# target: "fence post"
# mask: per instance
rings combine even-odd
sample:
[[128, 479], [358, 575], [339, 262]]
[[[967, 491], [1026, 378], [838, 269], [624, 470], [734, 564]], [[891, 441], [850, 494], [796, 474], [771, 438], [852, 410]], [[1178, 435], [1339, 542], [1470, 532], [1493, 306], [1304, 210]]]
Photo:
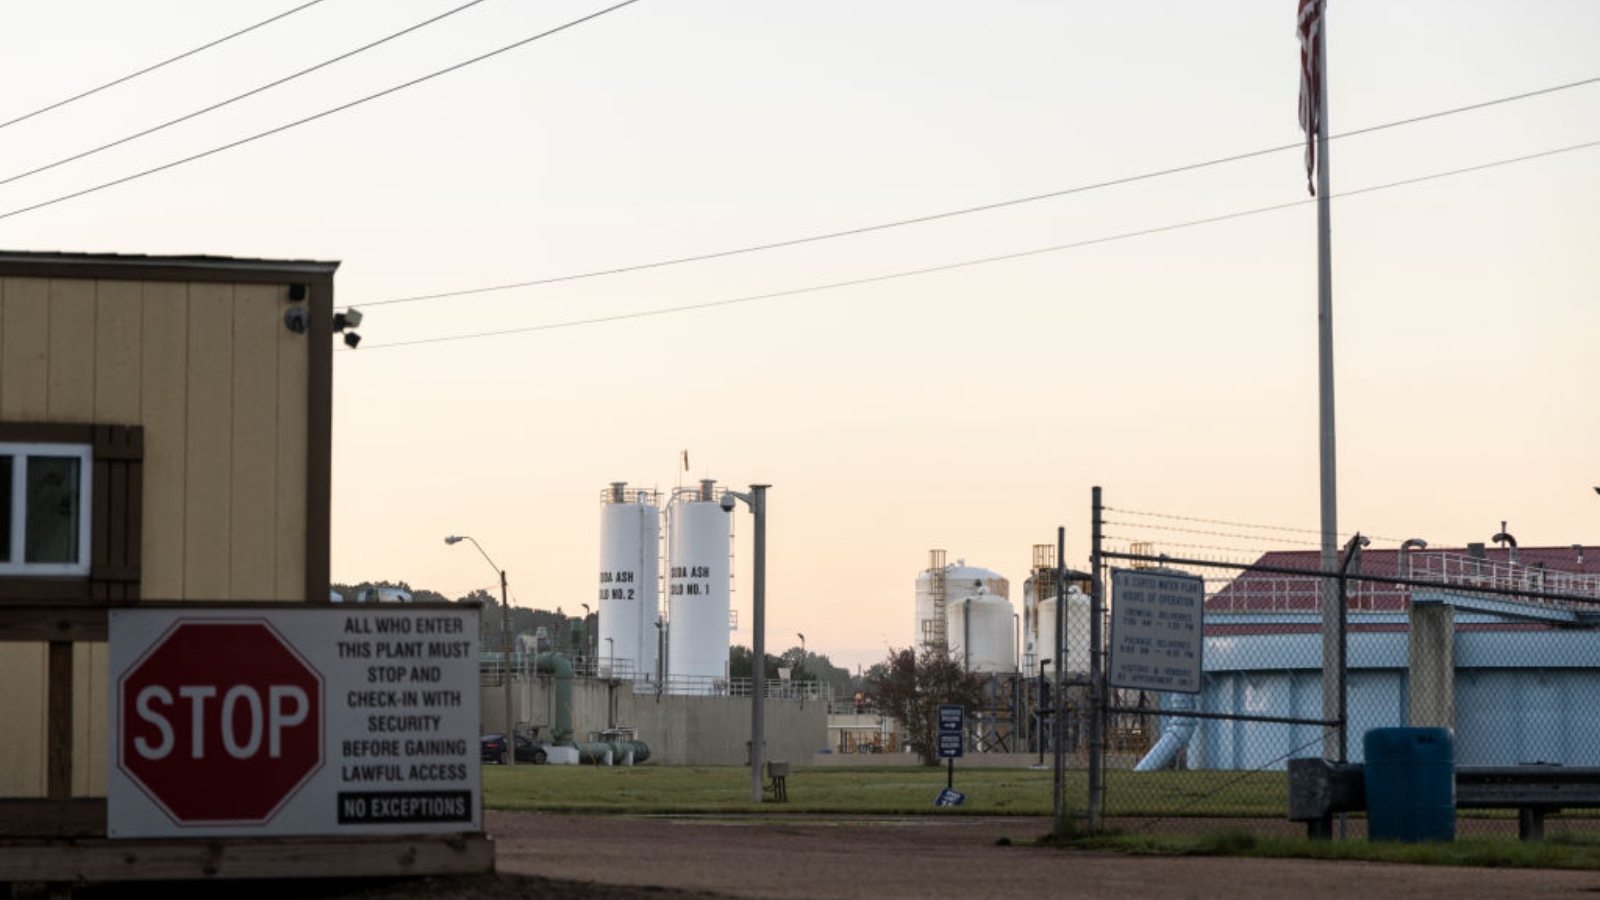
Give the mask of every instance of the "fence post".
[[1105, 611], [1104, 591], [1102, 574], [1103, 514], [1101, 487], [1092, 487], [1093, 512], [1091, 540], [1091, 607], [1089, 645], [1090, 669], [1090, 733], [1088, 785], [1088, 829], [1091, 835], [1100, 831], [1103, 811], [1103, 794], [1102, 773], [1104, 761], [1105, 725], [1107, 698], [1104, 682], [1102, 619]]
[[1336, 681], [1337, 697], [1336, 716], [1338, 723], [1338, 763], [1348, 763], [1348, 574], [1352, 566], [1359, 573], [1361, 548], [1371, 541], [1357, 532], [1345, 546], [1344, 557], [1339, 567], [1337, 582], [1339, 601], [1338, 629], [1337, 633], [1338, 647]]
[[1065, 798], [1063, 713], [1065, 708], [1064, 675], [1068, 668], [1066, 630], [1068, 618], [1065, 590], [1065, 565], [1064, 560], [1065, 528], [1058, 525], [1057, 564], [1055, 583], [1056, 610], [1053, 640], [1054, 646], [1055, 675], [1051, 706], [1053, 711], [1050, 730], [1052, 746], [1053, 772], [1053, 833], [1059, 838], [1067, 833], [1066, 822], [1068, 812]]

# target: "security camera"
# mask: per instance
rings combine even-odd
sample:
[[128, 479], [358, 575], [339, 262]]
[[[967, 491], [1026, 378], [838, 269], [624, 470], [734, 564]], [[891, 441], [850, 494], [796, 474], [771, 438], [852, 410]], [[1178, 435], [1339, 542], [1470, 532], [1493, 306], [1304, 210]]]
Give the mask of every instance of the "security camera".
[[296, 334], [301, 334], [306, 331], [309, 320], [309, 314], [305, 308], [300, 306], [295, 306], [287, 309], [284, 315], [284, 324], [289, 331]]
[[721, 496], [720, 505], [723, 511], [731, 513], [736, 508], [737, 499], [732, 493], [725, 493]]
[[352, 308], [344, 312], [336, 313], [333, 318], [334, 332], [342, 332], [348, 329], [353, 329], [359, 326], [363, 317], [359, 310]]

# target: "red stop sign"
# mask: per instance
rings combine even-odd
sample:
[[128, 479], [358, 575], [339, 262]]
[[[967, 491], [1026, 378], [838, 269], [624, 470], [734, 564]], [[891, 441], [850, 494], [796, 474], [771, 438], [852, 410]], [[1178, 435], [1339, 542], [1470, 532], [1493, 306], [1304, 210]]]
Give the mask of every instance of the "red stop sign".
[[121, 725], [116, 764], [177, 824], [219, 823], [264, 824], [322, 766], [322, 678], [265, 620], [179, 621], [119, 678], [116, 697]]

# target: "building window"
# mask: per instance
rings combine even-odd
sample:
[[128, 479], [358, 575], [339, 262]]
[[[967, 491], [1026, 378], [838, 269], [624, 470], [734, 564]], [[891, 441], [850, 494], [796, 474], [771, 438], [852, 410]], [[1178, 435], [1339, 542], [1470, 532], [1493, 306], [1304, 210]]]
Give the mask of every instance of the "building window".
[[0, 443], [0, 576], [85, 576], [89, 574], [91, 541], [89, 501], [92, 496], [93, 451], [90, 445], [38, 443]]

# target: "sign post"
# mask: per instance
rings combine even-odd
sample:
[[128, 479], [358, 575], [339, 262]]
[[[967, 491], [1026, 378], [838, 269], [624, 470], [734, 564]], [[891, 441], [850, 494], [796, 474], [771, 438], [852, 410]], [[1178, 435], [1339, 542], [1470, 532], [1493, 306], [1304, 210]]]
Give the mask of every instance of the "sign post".
[[378, 604], [329, 607], [203, 607], [189, 605], [112, 610], [109, 615], [109, 672], [111, 681], [110, 776], [107, 794], [107, 834], [113, 838], [190, 836], [412, 834], [481, 831], [481, 807], [476, 608]]
[[937, 742], [938, 756], [948, 760], [947, 787], [936, 797], [935, 806], [959, 806], [965, 801], [965, 795], [953, 789], [954, 760], [964, 755], [964, 710], [960, 705], [944, 704], [939, 707]]

